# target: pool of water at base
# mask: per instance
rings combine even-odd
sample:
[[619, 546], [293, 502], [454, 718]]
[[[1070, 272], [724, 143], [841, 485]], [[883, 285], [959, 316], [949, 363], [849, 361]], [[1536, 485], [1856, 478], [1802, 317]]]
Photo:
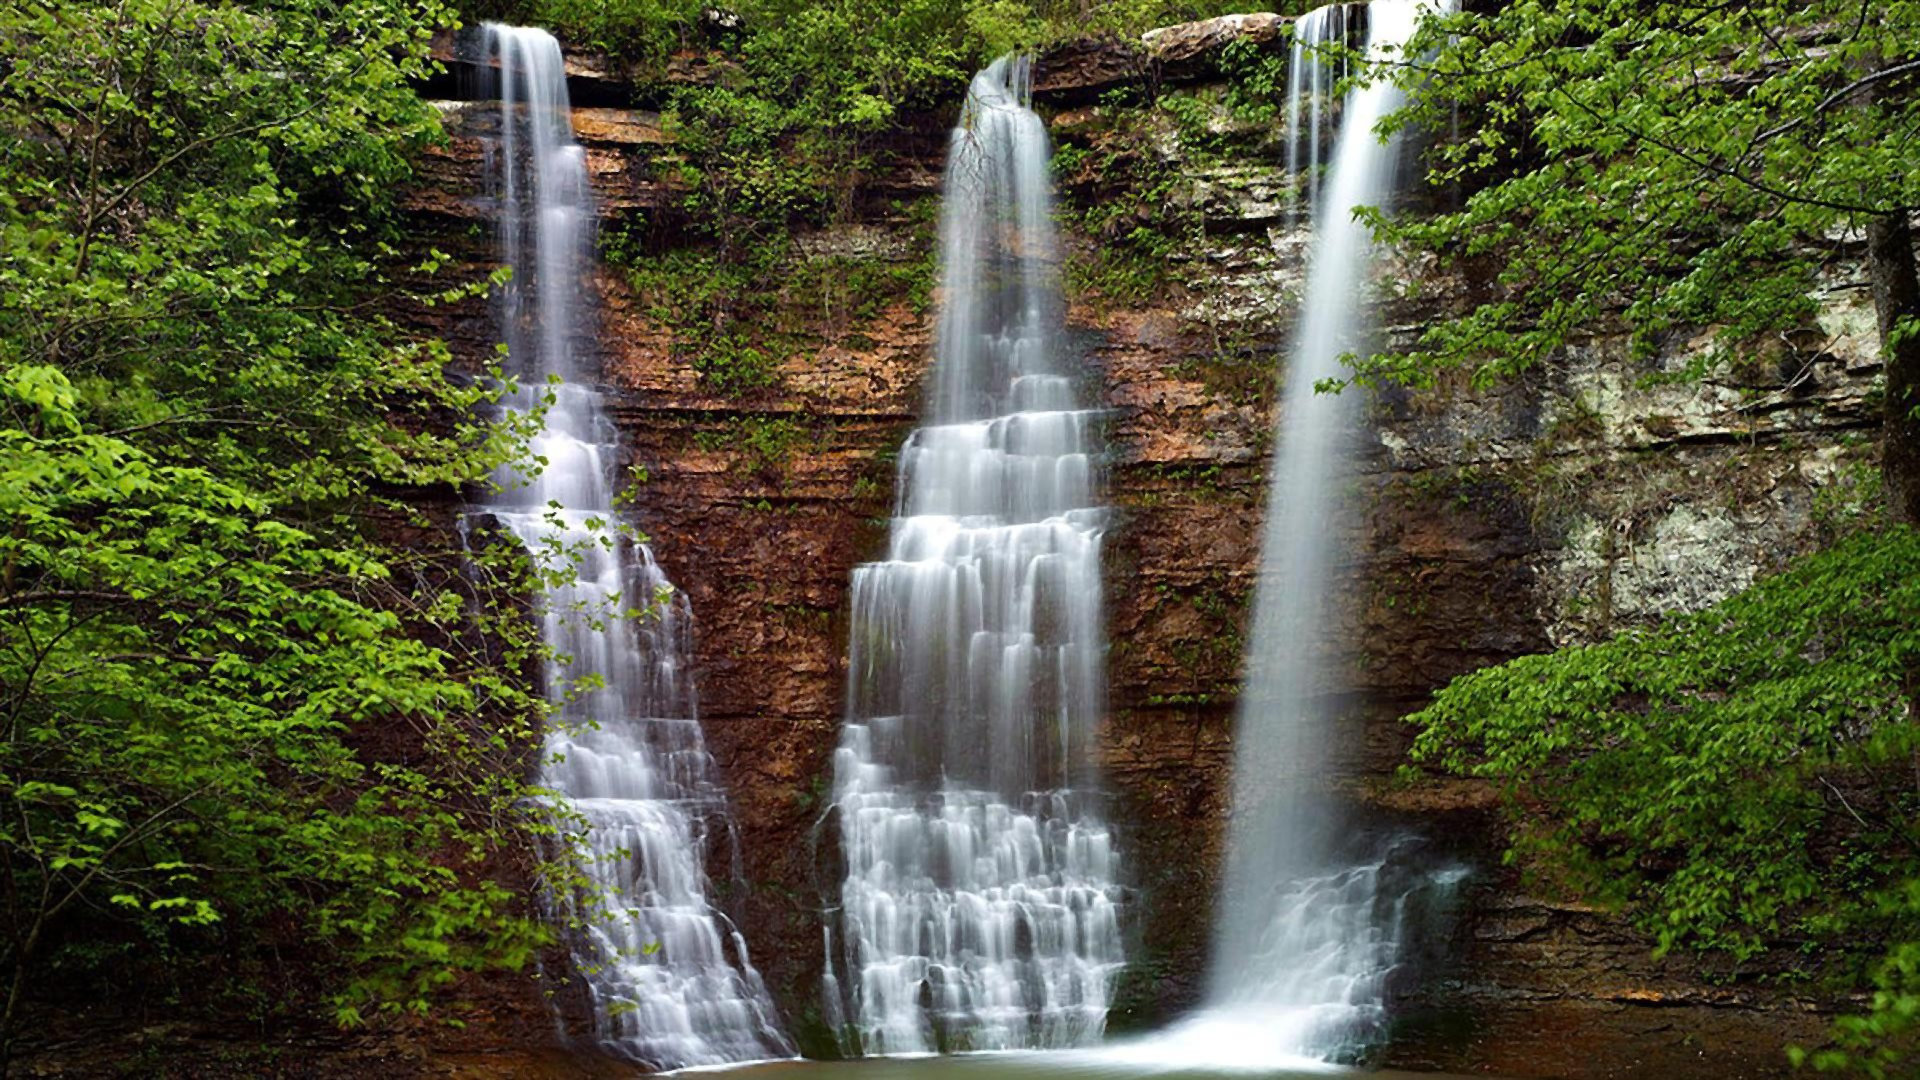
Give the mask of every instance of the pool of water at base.
[[1265, 1067], [1249, 1063], [1227, 1067], [1187, 1064], [1130, 1057], [1124, 1043], [1093, 1050], [1038, 1053], [989, 1053], [948, 1056], [918, 1056], [831, 1062], [798, 1060], [762, 1063], [708, 1072], [703, 1070], [676, 1075], [715, 1075], [737, 1080], [1324, 1080], [1331, 1077], [1350, 1077], [1356, 1080], [1465, 1080], [1441, 1074], [1359, 1070], [1307, 1061], [1282, 1061]]

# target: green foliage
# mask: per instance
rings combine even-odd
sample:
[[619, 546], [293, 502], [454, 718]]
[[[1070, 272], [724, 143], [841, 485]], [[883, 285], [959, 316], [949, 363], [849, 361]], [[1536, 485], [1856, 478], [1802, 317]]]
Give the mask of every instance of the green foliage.
[[808, 3], [801, 0], [748, 0], [719, 7], [739, 22], [737, 31], [702, 21], [705, 4], [666, 0], [469, 0], [464, 9], [473, 17], [506, 18], [548, 26], [577, 44], [604, 49], [647, 65], [678, 48], [718, 47], [739, 58], [751, 75], [777, 77], [782, 99], [804, 103], [812, 121], [822, 126], [877, 125], [903, 106], [926, 103], [926, 95], [950, 92], [952, 79], [962, 78], [996, 56], [1070, 38], [1096, 36], [1134, 37], [1150, 28], [1235, 12], [1275, 10], [1254, 0], [906, 0], [894, 3], [860, 0]]
[[883, 129], [900, 108], [926, 104], [946, 92], [992, 55], [1032, 45], [1039, 28], [1022, 5], [1004, 0], [793, 0], [756, 0], [739, 11], [749, 30], [739, 52], [744, 67], [764, 87], [784, 89], [777, 93], [803, 127], [874, 132]]
[[809, 430], [791, 417], [750, 415], [734, 418], [722, 429], [697, 433], [694, 444], [703, 451], [735, 454], [747, 469], [757, 472], [778, 472], [784, 469], [795, 453], [816, 437]]
[[931, 308], [937, 253], [932, 243], [925, 243], [917, 259], [896, 260], [868, 257], [824, 256], [812, 258], [790, 270], [786, 289], [793, 303], [818, 312], [822, 323], [831, 329], [852, 329], [874, 322], [889, 306], [900, 302], [915, 314], [925, 314]]
[[1272, 125], [1282, 122], [1289, 91], [1290, 55], [1259, 48], [1248, 38], [1238, 38], [1228, 43], [1221, 53], [1220, 66], [1227, 81], [1228, 105], [1236, 117], [1246, 122]]
[[673, 329], [675, 351], [691, 364], [710, 388], [722, 394], [740, 395], [770, 387], [777, 381], [776, 365], [785, 354], [785, 338], [762, 330], [773, 314], [775, 293], [763, 287], [766, 280], [777, 272], [787, 247], [784, 239], [731, 257], [716, 248], [681, 248], [651, 256], [627, 250], [621, 234], [614, 234], [609, 260], [624, 266], [649, 317]]
[[649, 317], [672, 330], [675, 353], [692, 366], [713, 392], [738, 397], [777, 386], [781, 361], [834, 339], [854, 347], [863, 344], [858, 332], [898, 302], [921, 314], [930, 306], [935, 250], [927, 243], [918, 258], [898, 260], [881, 257], [799, 256], [784, 230], [771, 230], [766, 241], [752, 246], [711, 244], [646, 254], [625, 233], [611, 230], [602, 241], [605, 256], [625, 270]]
[[730, 264], [766, 245], [782, 243], [791, 223], [818, 220], [836, 187], [836, 169], [848, 164], [853, 145], [826, 136], [821, 129], [809, 128], [806, 113], [766, 96], [725, 86], [687, 88], [676, 95], [669, 126], [682, 162], [681, 179], [687, 190], [683, 206], [694, 228], [714, 241]]
[[1168, 136], [1187, 128], [1204, 126], [1204, 121], [1185, 107], [1205, 108], [1189, 99], [1167, 99], [1155, 108], [1108, 105], [1112, 121], [1093, 135], [1086, 146], [1064, 146], [1053, 160], [1054, 177], [1063, 197], [1059, 216], [1068, 230], [1089, 242], [1071, 246], [1064, 274], [1069, 291], [1113, 305], [1138, 304], [1162, 294], [1170, 284], [1169, 264], [1196, 239], [1204, 223], [1191, 206], [1191, 181], [1170, 146]]
[[1920, 533], [1900, 528], [1853, 536], [1711, 609], [1592, 646], [1525, 658], [1460, 677], [1416, 717], [1415, 759], [1500, 784], [1515, 814], [1514, 859], [1566, 888], [1633, 909], [1665, 949], [1684, 944], [1750, 956], [1779, 941], [1796, 939], [1864, 957], [1876, 991], [1872, 1013], [1839, 1024], [1835, 1046], [1815, 1056], [1825, 1068], [1858, 1067], [1881, 1076], [1911, 1037], [1920, 994], [1914, 963], [1920, 945], [1920, 791], [1915, 788], [1920, 732], [1912, 717], [1914, 681], [1920, 669]]
[[1280, 143], [1276, 130], [1287, 91], [1289, 56], [1241, 37], [1220, 52], [1222, 87], [1154, 95], [1144, 102], [1132, 87], [1111, 91], [1103, 101], [1098, 119], [1076, 132], [1054, 153], [1053, 172], [1063, 196], [1062, 223], [1088, 242], [1072, 247], [1065, 274], [1071, 291], [1110, 304], [1137, 304], [1160, 297], [1180, 282], [1179, 266], [1196, 248], [1206, 232], [1207, 197], [1195, 175], [1213, 165], [1240, 162], [1270, 154]]
[[[925, 106], [951, 93], [980, 59], [1022, 32], [1004, 24], [1005, 4], [922, 0], [891, 4], [851, 0], [826, 5], [766, 0], [738, 9], [739, 29], [722, 31], [699, 24], [699, 6], [673, 11], [651, 1], [606, 7], [563, 0], [537, 0], [517, 7], [518, 18], [550, 24], [565, 35], [621, 49], [638, 62], [639, 79], [652, 79], [664, 69], [652, 60], [662, 40], [701, 47], [724, 74], [710, 85], [675, 82], [659, 87], [675, 149], [664, 170], [682, 191], [683, 232], [696, 239], [692, 248], [658, 253], [631, 244], [615, 253], [630, 268], [654, 315], [674, 329], [678, 346], [714, 391], [737, 396], [773, 387], [778, 364], [798, 343], [788, 331], [769, 332], [781, 295], [767, 284], [789, 278], [790, 235], [796, 229], [846, 217], [859, 179], [873, 170], [875, 141], [893, 127], [900, 109]], [[900, 281], [874, 280], [872, 293], [841, 304], [871, 310]]]
[[694, 356], [694, 368], [720, 393], [735, 394], [770, 386], [775, 382], [777, 358], [743, 334], [723, 334], [710, 337], [699, 346]]
[[1873, 217], [1920, 204], [1920, 181], [1907, 142], [1920, 113], [1910, 81], [1920, 62], [1920, 4], [1770, 3], [1704, 8], [1607, 0], [1526, 0], [1430, 23], [1409, 53], [1437, 52], [1398, 71], [1416, 91], [1416, 105], [1389, 123], [1419, 123], [1431, 131], [1460, 130], [1429, 154], [1431, 181], [1472, 191], [1458, 213], [1377, 222], [1392, 239], [1490, 284], [1459, 317], [1436, 322], [1405, 355], [1371, 357], [1357, 368], [1361, 378], [1425, 385], [1443, 368], [1468, 367], [1479, 385], [1551, 360], [1585, 334], [1624, 328], [1646, 354], [1672, 336], [1708, 326], [1723, 349], [1734, 355], [1758, 337], [1806, 326], [1819, 266]]
[[475, 0], [461, 6], [468, 17], [537, 24], [562, 29], [575, 46], [614, 53], [642, 64], [656, 64], [678, 50], [697, 43], [696, 33], [702, 10], [708, 6], [698, 0], [534, 0], [529, 4], [506, 0]]
[[7, 884], [0, 897], [9, 1032], [33, 972], [124, 955], [111, 943], [134, 942], [191, 965], [291, 947], [331, 970], [326, 992], [342, 1023], [427, 1004], [459, 971], [522, 964], [548, 933], [486, 863], [496, 849], [524, 849], [525, 758], [543, 707], [516, 678], [539, 656], [514, 597], [525, 595], [524, 557], [481, 551], [472, 571], [452, 538], [405, 507], [405, 493], [477, 480], [519, 452], [524, 433], [469, 419], [493, 394], [481, 384], [449, 381], [442, 346], [404, 340], [369, 301], [395, 289], [381, 264], [395, 235], [388, 209], [411, 147], [438, 134], [432, 115], [407, 85], [428, 73], [427, 34], [451, 16], [434, 0], [121, 0], [110, 5], [19, 0], [0, 7], [8, 74], [0, 86], [0, 513], [0, 850]]
[[676, 136], [689, 220], [718, 243], [726, 256], [768, 241], [795, 222], [816, 221], [836, 210], [869, 161], [870, 141], [889, 130], [901, 109], [927, 106], [948, 95], [988, 56], [1032, 43], [1038, 32], [1023, 6], [1002, 0], [839, 0], [825, 4], [788, 0], [758, 0], [732, 10], [737, 30], [701, 23], [701, 7], [667, 0], [629, 0], [611, 5], [575, 0], [530, 0], [512, 7], [515, 18], [550, 26], [571, 39], [612, 47], [637, 62], [637, 78], [654, 79], [664, 72], [654, 60], [671, 46], [695, 46], [720, 65], [722, 76], [711, 85], [676, 82], [660, 86]]

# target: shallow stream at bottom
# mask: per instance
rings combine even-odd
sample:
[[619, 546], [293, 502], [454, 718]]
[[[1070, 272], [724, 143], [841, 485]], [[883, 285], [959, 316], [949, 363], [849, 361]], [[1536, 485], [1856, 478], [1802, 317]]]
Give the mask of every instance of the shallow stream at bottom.
[[1261, 1066], [1249, 1064], [1230, 1066], [1181, 1064], [1171, 1055], [1139, 1051], [1152, 1040], [1134, 1044], [1118, 1042], [1091, 1050], [1036, 1053], [1019, 1052], [871, 1059], [845, 1062], [783, 1061], [710, 1071], [701, 1070], [677, 1075], [723, 1076], [731, 1080], [1321, 1080], [1331, 1077], [1350, 1077], [1356, 1080], [1465, 1080], [1441, 1074], [1359, 1070], [1307, 1061]]

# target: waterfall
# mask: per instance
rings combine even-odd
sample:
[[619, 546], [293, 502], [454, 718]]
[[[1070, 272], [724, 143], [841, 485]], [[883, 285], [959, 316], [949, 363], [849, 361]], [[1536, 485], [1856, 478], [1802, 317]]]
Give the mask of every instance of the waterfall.
[[[1330, 604], [1349, 531], [1345, 503], [1360, 393], [1319, 394], [1316, 384], [1345, 375], [1342, 355], [1369, 349], [1371, 233], [1352, 216], [1356, 207], [1381, 205], [1393, 196], [1400, 148], [1397, 139], [1382, 144], [1374, 128], [1403, 101], [1400, 89], [1387, 79], [1351, 89], [1335, 110], [1331, 95], [1347, 72], [1345, 49], [1361, 42], [1370, 60], [1397, 57], [1429, 2], [1376, 0], [1368, 5], [1333, 5], [1305, 14], [1295, 23], [1287, 116], [1288, 154], [1313, 230], [1307, 286], [1285, 376], [1245, 679], [1236, 724], [1233, 800], [1206, 1009], [1165, 1036], [1122, 1053], [1159, 1060], [1255, 1066], [1350, 1057], [1380, 1033], [1388, 978], [1400, 963], [1412, 913], [1435, 909], [1462, 872], [1416, 870], [1410, 837], [1373, 835], [1346, 825], [1339, 815], [1330, 749], [1334, 702], [1342, 691], [1327, 628], [1340, 625]], [[1334, 121], [1331, 154], [1322, 173], [1323, 122]]]
[[582, 887], [550, 901], [557, 921], [571, 926], [574, 963], [591, 995], [598, 1038], [613, 1053], [657, 1069], [793, 1055], [740, 934], [709, 901], [708, 847], [732, 838], [726, 804], [699, 726], [690, 659], [691, 612], [642, 544], [617, 534], [613, 476], [618, 450], [612, 422], [576, 346], [584, 337], [582, 293], [594, 220], [583, 149], [574, 142], [560, 47], [545, 31], [487, 25], [487, 59], [498, 66], [500, 141], [492, 153], [500, 254], [514, 275], [497, 299], [511, 367], [521, 384], [504, 406], [525, 413], [550, 391], [552, 398], [530, 450], [538, 466], [504, 469], [496, 501], [476, 509], [526, 546], [548, 586], [535, 614], [556, 657], [545, 676], [557, 708], [545, 739], [540, 785], [556, 794], [556, 815], [575, 836]]
[[1113, 841], [1097, 802], [1092, 738], [1103, 708], [1104, 647], [1100, 552], [1106, 512], [1095, 505], [1095, 413], [1082, 407], [1062, 346], [1063, 323], [1044, 124], [1027, 106], [1028, 64], [1005, 58], [976, 75], [950, 146], [944, 181], [941, 303], [927, 424], [909, 436], [899, 456], [897, 506], [886, 559], [854, 569], [847, 716], [835, 763], [835, 801], [847, 872], [839, 901], [841, 956], [828, 958], [828, 1016], [844, 1008], [847, 1049], [868, 1054], [1079, 1045], [1101, 1035], [1121, 954]]

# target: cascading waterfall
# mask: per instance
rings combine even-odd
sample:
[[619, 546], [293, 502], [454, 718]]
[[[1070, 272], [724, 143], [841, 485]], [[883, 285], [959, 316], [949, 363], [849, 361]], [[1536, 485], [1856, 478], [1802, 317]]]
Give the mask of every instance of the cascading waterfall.
[[841, 956], [829, 956], [828, 1014], [845, 1015], [848, 1050], [865, 1054], [1071, 1046], [1097, 1039], [1104, 1027], [1113, 979], [1122, 963], [1113, 844], [1096, 799], [1091, 740], [1103, 706], [1104, 645], [1100, 555], [1106, 512], [1096, 506], [1093, 458], [1097, 414], [1082, 408], [1061, 347], [1063, 325], [1044, 124], [1026, 105], [1027, 63], [1003, 58], [976, 76], [950, 147], [944, 182], [942, 289], [929, 423], [909, 436], [900, 455], [897, 506], [887, 558], [853, 572], [847, 721], [836, 759], [835, 801], [847, 868], [839, 915]]
[[594, 1003], [598, 1037], [609, 1050], [656, 1069], [726, 1063], [794, 1054], [738, 931], [709, 903], [708, 845], [732, 836], [726, 805], [703, 740], [690, 672], [690, 612], [642, 544], [614, 535], [616, 435], [590, 373], [575, 354], [593, 214], [583, 149], [574, 142], [560, 47], [545, 31], [490, 25], [483, 32], [488, 61], [497, 64], [502, 136], [494, 153], [500, 252], [514, 277], [498, 298], [511, 366], [521, 383], [504, 407], [527, 412], [549, 391], [554, 395], [530, 449], [543, 468], [504, 470], [496, 502], [476, 509], [519, 539], [547, 575], [558, 575], [537, 609], [545, 639], [559, 657], [545, 676], [558, 707], [546, 738], [541, 784], [563, 797], [576, 831], [584, 894], [556, 900], [556, 916], [579, 924], [573, 956]]
[[[1364, 4], [1337, 3], [1310, 11], [1297, 18], [1292, 30], [1285, 135], [1288, 174], [1298, 181], [1295, 191], [1296, 205], [1303, 196], [1310, 213], [1317, 206], [1322, 176], [1323, 118], [1329, 111], [1331, 92], [1350, 73], [1346, 48], [1351, 29], [1365, 26]], [[1340, 47], [1333, 51], [1325, 51], [1328, 45]]]
[[1321, 177], [1322, 122], [1336, 114], [1329, 96], [1345, 72], [1345, 49], [1361, 42], [1370, 61], [1397, 56], [1431, 2], [1378, 0], [1317, 9], [1295, 22], [1287, 130], [1313, 230], [1308, 281], [1286, 375], [1244, 687], [1237, 720], [1234, 797], [1207, 1008], [1155, 1051], [1199, 1061], [1270, 1064], [1291, 1058], [1326, 1059], [1346, 1056], [1374, 1035], [1383, 1016], [1386, 978], [1400, 961], [1407, 910], [1433, 900], [1426, 892], [1458, 880], [1458, 871], [1413, 874], [1405, 864], [1407, 839], [1343, 833], [1331, 784], [1331, 702], [1341, 690], [1325, 640], [1345, 523], [1344, 501], [1359, 393], [1316, 394], [1318, 383], [1344, 375], [1343, 354], [1366, 351], [1372, 316], [1366, 285], [1372, 261], [1370, 230], [1352, 217], [1356, 207], [1381, 205], [1393, 195], [1400, 140], [1381, 143], [1374, 128], [1403, 98], [1395, 83], [1382, 79], [1350, 90], [1340, 104], [1324, 181]]

